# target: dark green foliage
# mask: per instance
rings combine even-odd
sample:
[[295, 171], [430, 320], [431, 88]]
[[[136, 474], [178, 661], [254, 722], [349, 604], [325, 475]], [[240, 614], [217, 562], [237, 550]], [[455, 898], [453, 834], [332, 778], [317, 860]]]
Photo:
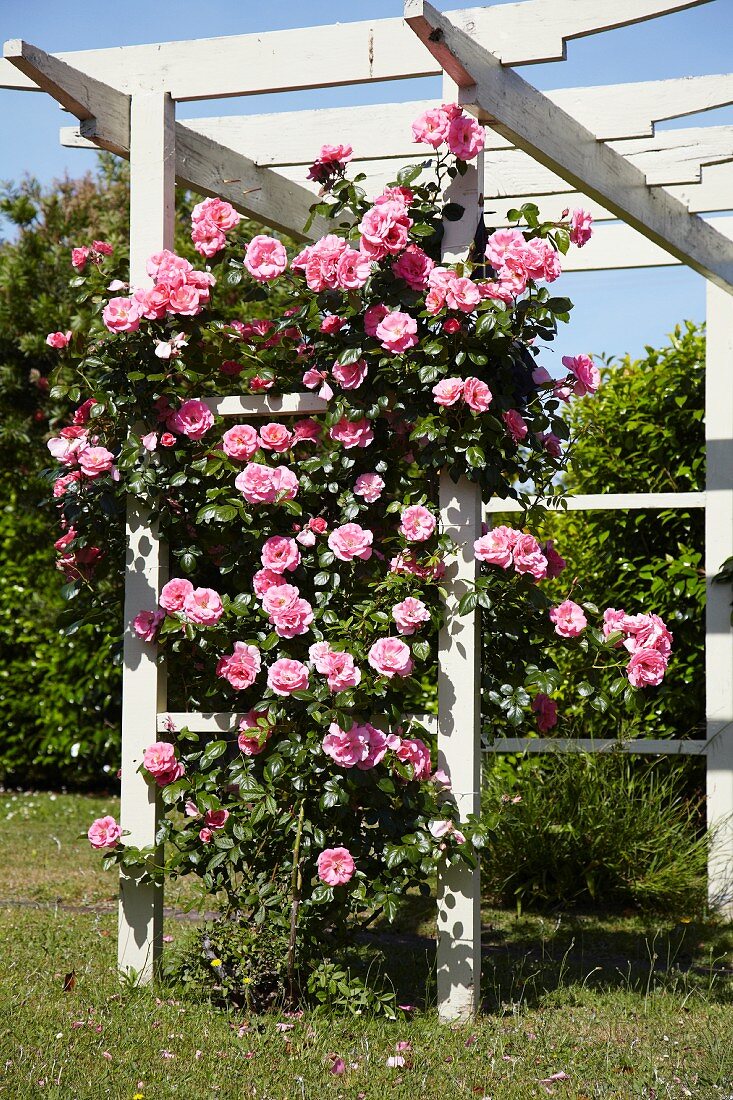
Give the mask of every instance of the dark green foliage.
[[690, 915], [701, 910], [705, 903], [707, 840], [701, 833], [701, 805], [685, 796], [689, 777], [684, 765], [666, 760], [645, 763], [617, 752], [609, 754], [558, 754], [548, 758], [490, 758], [486, 768], [483, 799], [486, 812], [493, 811], [502, 798], [521, 796], [488, 839], [482, 858], [484, 892], [511, 905], [547, 907], [590, 904], [615, 907], [634, 906], [646, 910]]
[[[564, 599], [575, 577], [572, 599], [593, 601], [600, 607], [624, 608], [631, 613], [654, 611], [664, 619], [674, 634], [673, 654], [663, 685], [644, 696], [644, 708], [625, 714], [620, 728], [618, 714], [603, 714], [585, 705], [577, 690], [581, 678], [564, 652], [557, 655], [563, 674], [558, 733], [588, 736], [643, 735], [649, 737], [704, 735], [704, 615], [703, 510], [569, 513], [549, 518], [545, 529], [572, 564], [550, 591]], [[704, 490], [704, 330], [688, 321], [673, 332], [667, 345], [660, 349], [647, 348], [645, 358], [634, 361], [627, 356], [606, 366], [602, 386], [594, 396], [572, 402], [569, 413], [574, 458], [565, 482], [572, 493], [683, 492]]]

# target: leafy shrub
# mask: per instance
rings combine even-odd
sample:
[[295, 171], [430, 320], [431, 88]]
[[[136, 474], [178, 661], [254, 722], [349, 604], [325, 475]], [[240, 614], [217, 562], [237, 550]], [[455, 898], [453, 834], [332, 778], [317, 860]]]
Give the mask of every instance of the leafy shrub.
[[573, 904], [627, 906], [685, 914], [699, 911], [705, 903], [707, 840], [702, 830], [702, 800], [687, 797], [689, 761], [685, 765], [667, 760], [642, 761], [617, 751], [599, 754], [554, 754], [543, 757], [488, 758], [484, 774], [483, 802], [486, 813], [493, 813], [502, 799], [518, 799], [488, 838], [482, 861], [484, 891], [507, 904], [542, 907]]

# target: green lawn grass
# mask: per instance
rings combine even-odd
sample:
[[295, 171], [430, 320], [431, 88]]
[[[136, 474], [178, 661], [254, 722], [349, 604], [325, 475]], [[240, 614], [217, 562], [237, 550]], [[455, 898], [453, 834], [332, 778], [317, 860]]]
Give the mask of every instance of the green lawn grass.
[[[553, 1095], [559, 1098], [733, 1098], [733, 929], [718, 923], [580, 914], [540, 916], [485, 909], [484, 1013], [470, 1025], [440, 1026], [429, 1008], [401, 1021], [317, 1016], [256, 1018], [222, 1012], [171, 987], [132, 990], [120, 985], [115, 972], [115, 881], [100, 872], [97, 858], [75, 837], [94, 815], [117, 809], [114, 800], [78, 796], [7, 794], [0, 799], [0, 1096], [73, 1100], [143, 1097], [147, 1100], [253, 1097], [261, 1100], [414, 1098], [425, 1100], [471, 1097], [512, 1100]], [[423, 940], [399, 938], [379, 944], [387, 966], [420, 1003], [430, 985], [431, 946]], [[190, 920], [166, 919], [167, 951], [181, 951], [195, 931]], [[430, 931], [425, 911], [404, 919], [403, 930]], [[409, 1043], [403, 1066], [387, 1066], [399, 1042]], [[191, 903], [194, 893], [180, 889], [166, 898], [176, 906]], [[336, 1058], [346, 1063], [343, 1074], [331, 1073]], [[94, 906], [94, 910], [70, 910], [64, 906]]]

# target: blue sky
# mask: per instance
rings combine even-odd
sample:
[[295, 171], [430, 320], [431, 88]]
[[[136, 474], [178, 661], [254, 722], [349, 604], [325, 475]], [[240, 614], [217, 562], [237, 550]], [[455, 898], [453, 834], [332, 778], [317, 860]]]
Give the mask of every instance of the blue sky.
[[[278, 4], [256, 4], [249, 0], [220, 0], [203, 8], [199, 0], [152, 4], [147, 0], [126, 0], [123, 18], [119, 5], [78, 0], [26, 0], [23, 4], [6, 1], [0, 4], [1, 39], [21, 37], [51, 52], [279, 29], [339, 21], [400, 15], [401, 0], [365, 0], [347, 5], [341, 0], [279, 0]], [[733, 2], [715, 0], [691, 10], [568, 43], [567, 62], [523, 67], [522, 75], [542, 89], [725, 72], [730, 71], [733, 36]], [[555, 346], [559, 355], [578, 351], [639, 354], [646, 344], [657, 344], [678, 320], [704, 317], [704, 279], [681, 267], [646, 270], [569, 274], [563, 277], [561, 290], [576, 302], [571, 323]], [[0, 179], [16, 179], [28, 172], [46, 182], [65, 174], [78, 175], [93, 166], [94, 153], [60, 148], [57, 129], [68, 121], [49, 96], [0, 90]], [[439, 80], [416, 80], [363, 86], [179, 105], [179, 117], [244, 113], [440, 96]], [[733, 123], [732, 107], [668, 124], [672, 126]], [[441, 1], [437, 6], [446, 9], [459, 4]], [[283, 62], [283, 84], [288, 70]]]

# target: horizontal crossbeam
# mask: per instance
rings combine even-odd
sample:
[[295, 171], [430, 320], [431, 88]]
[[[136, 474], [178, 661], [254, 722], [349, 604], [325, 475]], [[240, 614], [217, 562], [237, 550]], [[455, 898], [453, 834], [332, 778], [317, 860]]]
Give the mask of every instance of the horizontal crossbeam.
[[230, 396], [207, 398], [203, 401], [214, 414], [222, 416], [236, 416], [258, 418], [283, 415], [310, 415], [325, 412], [328, 408], [328, 402], [312, 393], [302, 392], [285, 395]]
[[502, 67], [494, 56], [425, 0], [405, 0], [405, 18], [461, 90], [459, 100], [482, 120], [554, 173], [599, 202], [638, 231], [725, 290], [733, 294], [733, 241], [687, 211], [683, 204], [660, 189], [650, 189], [642, 171], [603, 142], [520, 77], [517, 72]]
[[626, 741], [617, 739], [571, 738], [507, 738], [501, 737], [483, 749], [486, 753], [501, 754], [542, 753], [607, 753], [617, 751], [629, 754], [650, 755], [665, 755], [704, 756], [708, 750], [708, 743], [704, 740], [639, 739]]
[[[696, 509], [705, 507], [705, 492], [690, 492], [686, 493], [577, 494], [563, 498], [569, 511], [608, 511], [621, 510]], [[516, 500], [493, 498], [484, 505], [484, 511], [488, 513], [518, 512], [524, 510]]]
[[[59, 59], [81, 72], [130, 94], [140, 90], [168, 92], [175, 101], [196, 100], [441, 75], [441, 65], [411, 34], [401, 18], [392, 18], [214, 38], [148, 44], [58, 54]], [[511, 65], [564, 59], [566, 40], [693, 7], [710, 0], [614, 0], [613, 4], [590, 0], [528, 0], [524, 2], [462, 9], [447, 14], [493, 51], [502, 63]], [[0, 62], [0, 87], [37, 91], [32, 74], [19, 74]]]

